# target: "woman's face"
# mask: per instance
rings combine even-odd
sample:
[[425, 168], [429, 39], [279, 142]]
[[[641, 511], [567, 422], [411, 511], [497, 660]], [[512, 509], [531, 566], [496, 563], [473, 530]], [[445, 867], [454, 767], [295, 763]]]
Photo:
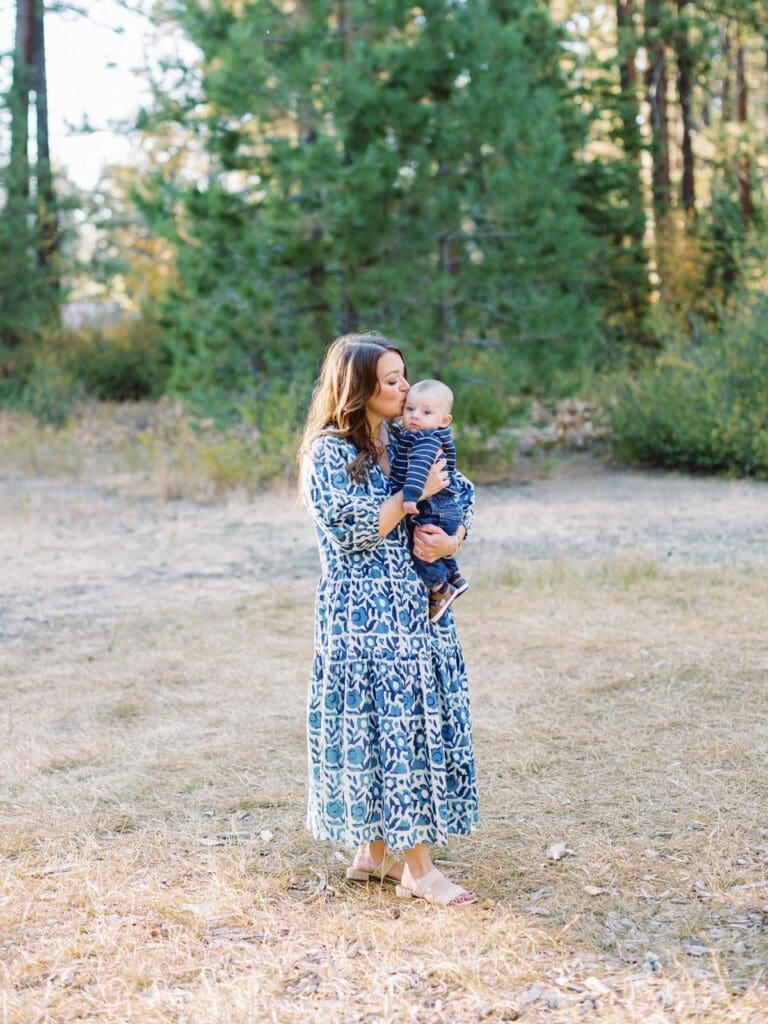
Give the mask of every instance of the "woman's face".
[[377, 365], [377, 387], [374, 393], [367, 402], [367, 410], [369, 415], [377, 419], [391, 419], [401, 415], [409, 387], [405, 374], [405, 367], [402, 359], [397, 352], [387, 351], [380, 356]]

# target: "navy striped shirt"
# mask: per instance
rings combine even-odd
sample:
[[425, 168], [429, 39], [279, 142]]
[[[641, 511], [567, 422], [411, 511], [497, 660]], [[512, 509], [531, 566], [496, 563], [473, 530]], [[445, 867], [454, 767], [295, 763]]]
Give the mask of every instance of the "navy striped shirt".
[[[391, 488], [393, 492], [402, 487], [404, 500], [418, 502], [421, 498], [428, 475], [437, 454], [442, 451], [446, 459], [446, 469], [452, 474], [456, 467], [456, 453], [451, 430], [449, 426], [418, 431], [402, 430], [391, 466], [390, 476]], [[438, 493], [448, 497], [456, 497], [450, 485]]]

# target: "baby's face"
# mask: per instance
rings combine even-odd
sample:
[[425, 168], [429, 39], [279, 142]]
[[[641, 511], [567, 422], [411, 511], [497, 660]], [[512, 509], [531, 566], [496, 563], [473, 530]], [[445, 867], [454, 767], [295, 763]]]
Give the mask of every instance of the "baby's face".
[[416, 391], [415, 394], [412, 389], [407, 395], [402, 417], [403, 426], [408, 430], [415, 431], [438, 428], [450, 424], [452, 418], [450, 414], [447, 402], [440, 396], [427, 390]]

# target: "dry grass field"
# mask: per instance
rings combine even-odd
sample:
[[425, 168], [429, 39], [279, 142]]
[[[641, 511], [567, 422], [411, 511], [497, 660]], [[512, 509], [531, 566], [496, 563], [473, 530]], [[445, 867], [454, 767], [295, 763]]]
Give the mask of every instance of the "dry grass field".
[[78, 1021], [201, 1024], [319, 1021], [343, 1024], [463, 1024], [478, 1021], [763, 1024], [768, 1018], [768, 646], [768, 486], [623, 472], [587, 462], [553, 469], [549, 476], [480, 489], [476, 533], [462, 554], [474, 584], [456, 608], [471, 674], [482, 828], [441, 852], [448, 872], [479, 891], [479, 905], [441, 910], [397, 898], [389, 887], [355, 887], [343, 879], [347, 852], [313, 843], [304, 828], [305, 775], [304, 710], [317, 562], [307, 521], [287, 491], [201, 503], [153, 498], [131, 477], [0, 473], [0, 1023], [23, 1024]]

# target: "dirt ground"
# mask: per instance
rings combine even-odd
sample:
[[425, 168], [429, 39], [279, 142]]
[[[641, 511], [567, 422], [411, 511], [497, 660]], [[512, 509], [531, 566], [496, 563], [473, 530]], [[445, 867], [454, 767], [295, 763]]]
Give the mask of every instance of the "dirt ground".
[[762, 1023], [768, 1019], [768, 823], [765, 817], [768, 759], [768, 484], [619, 470], [585, 457], [479, 490], [476, 525], [461, 562], [474, 584], [456, 610], [470, 669], [482, 807], [481, 829], [445, 850], [446, 870], [481, 894], [477, 907], [445, 912], [398, 901], [390, 890], [356, 890], [343, 880], [344, 851], [313, 845], [304, 829], [304, 705], [318, 560], [308, 519], [288, 491], [206, 504], [137, 498], [93, 481], [0, 475], [0, 1023], [84, 1020], [226, 1024], [255, 1021], [462, 1022], [484, 1020]]
[[[246, 500], [235, 497], [216, 505], [140, 500], [105, 494], [91, 485], [46, 479], [0, 479], [2, 583], [0, 593], [0, 639], [17, 642], [40, 631], [99, 621], [113, 624], [133, 611], [189, 598], [201, 604], [225, 595], [246, 597], [280, 580], [314, 580], [319, 569], [310, 521], [291, 492], [283, 491]], [[500, 564], [522, 565], [529, 560], [640, 557], [668, 567], [697, 566], [762, 569], [768, 564], [768, 484], [617, 470], [586, 460], [566, 462], [554, 475], [479, 488], [476, 529], [462, 556], [469, 571], [484, 575]]]

